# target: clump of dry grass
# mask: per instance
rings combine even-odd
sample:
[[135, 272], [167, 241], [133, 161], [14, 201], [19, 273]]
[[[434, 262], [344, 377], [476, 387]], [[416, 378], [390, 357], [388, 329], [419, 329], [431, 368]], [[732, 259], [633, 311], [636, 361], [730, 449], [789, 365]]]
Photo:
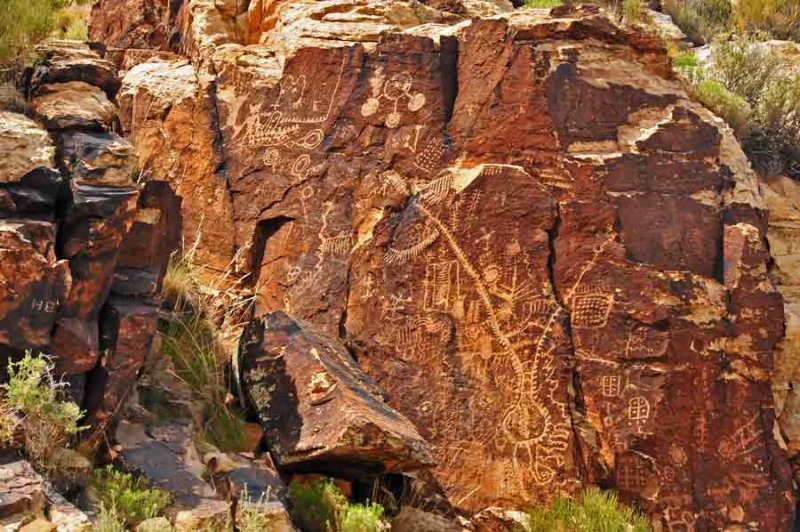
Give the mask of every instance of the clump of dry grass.
[[177, 375], [192, 388], [194, 396], [202, 405], [204, 437], [222, 450], [242, 450], [244, 420], [240, 412], [231, 406], [233, 399], [228, 383], [236, 379], [229, 378], [239, 339], [253, 301], [252, 292], [243, 286], [242, 279], [234, 277], [232, 264], [222, 272], [213, 272], [196, 261], [197, 242], [182, 254], [176, 254], [169, 263], [162, 290], [173, 311], [159, 326], [161, 338], [160, 352], [172, 360]]

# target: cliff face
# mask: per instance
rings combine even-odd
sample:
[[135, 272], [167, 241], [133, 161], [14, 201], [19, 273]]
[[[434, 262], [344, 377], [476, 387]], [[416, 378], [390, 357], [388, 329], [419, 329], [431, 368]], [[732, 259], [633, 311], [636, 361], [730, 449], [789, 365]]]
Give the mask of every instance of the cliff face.
[[[771, 390], [776, 348], [784, 333], [783, 299], [771, 281], [765, 204], [755, 176], [727, 125], [690, 99], [670, 75], [669, 60], [661, 41], [640, 30], [619, 27], [596, 8], [519, 10], [502, 1], [407, 2], [366, 0], [214, 2], [199, 0], [173, 2], [103, 0], [94, 7], [91, 35], [109, 47], [106, 57], [121, 69], [120, 122], [148, 178], [168, 181], [181, 197], [185, 241], [199, 237], [198, 257], [220, 269], [231, 261], [258, 293], [254, 320], [280, 310], [314, 330], [314, 342], [341, 342], [385, 394], [391, 408], [409, 419], [431, 447], [437, 465], [421, 476], [456, 509], [472, 513], [488, 507], [522, 508], [587, 483], [613, 487], [670, 529], [718, 529], [749, 524], [764, 530], [788, 529], [794, 510], [791, 470], [780, 437]], [[296, 381], [297, 393], [320, 394], [314, 375]], [[319, 403], [313, 398], [304, 404], [300, 431]], [[788, 419], [782, 424], [794, 449], [796, 432]]]

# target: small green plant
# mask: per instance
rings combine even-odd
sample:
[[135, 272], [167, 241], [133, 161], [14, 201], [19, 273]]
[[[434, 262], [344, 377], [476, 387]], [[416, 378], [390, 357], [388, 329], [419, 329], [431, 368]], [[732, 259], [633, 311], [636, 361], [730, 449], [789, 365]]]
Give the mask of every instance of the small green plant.
[[30, 352], [26, 352], [25, 356], [17, 362], [10, 362], [8, 366], [9, 382], [1, 385], [0, 410], [4, 415], [0, 419], [0, 438], [8, 442], [13, 438], [18, 421], [21, 425], [24, 440], [23, 445], [27, 455], [36, 468], [45, 473], [50, 473], [55, 465], [52, 459], [81, 428], [78, 423], [83, 413], [75, 403], [59, 399], [66, 384], [54, 378], [52, 365], [49, 358], [42, 355], [35, 356]]
[[727, 30], [731, 23], [731, 5], [730, 0], [664, 0], [663, 5], [664, 11], [670, 15], [677, 26], [695, 43], [701, 44], [712, 41], [719, 33]]
[[236, 529], [240, 532], [273, 532], [273, 524], [264, 509], [269, 499], [268, 493], [265, 493], [256, 501], [251, 500], [250, 493], [245, 489], [239, 498], [236, 509]]
[[385, 528], [383, 521], [384, 509], [382, 505], [369, 501], [363, 504], [355, 503], [350, 503], [338, 487], [328, 478], [321, 478], [311, 483], [295, 480], [290, 483], [289, 496], [293, 515], [303, 529], [312, 532], [379, 532]]
[[748, 103], [740, 96], [731, 92], [721, 82], [711, 79], [707, 79], [699, 82], [694, 89], [695, 97], [702, 103], [716, 114], [721, 117], [733, 127], [736, 131], [745, 132], [749, 126], [749, 122], [752, 111]]
[[622, 13], [625, 21], [629, 23], [635, 23], [642, 22], [645, 17], [644, 7], [641, 0], [623, 0], [622, 7]]
[[101, 503], [96, 524], [93, 529], [97, 532], [126, 532], [126, 525], [124, 519], [119, 514], [113, 506], [109, 507]]
[[340, 530], [344, 532], [379, 532], [382, 528], [382, 520], [384, 513], [384, 509], [382, 505], [372, 502], [367, 502], [363, 504], [347, 504], [339, 512], [338, 519]]
[[131, 474], [118, 471], [110, 466], [104, 468], [95, 470], [90, 483], [91, 492], [100, 502], [101, 506], [118, 516], [126, 525], [133, 526], [143, 521], [157, 516], [169, 503], [169, 495], [156, 488], [150, 488], [142, 478], [134, 478]]
[[289, 497], [293, 516], [297, 519], [302, 528], [310, 531], [325, 532], [335, 530], [337, 510], [348, 502], [342, 493], [334, 484], [332, 480], [323, 478], [310, 483], [293, 480], [289, 487]]
[[649, 532], [651, 528], [647, 519], [634, 510], [619, 503], [615, 493], [603, 492], [594, 487], [584, 490], [577, 499], [559, 497], [553, 501], [549, 508], [539, 508], [529, 511], [529, 531], [534, 532], [609, 532], [613, 531], [638, 532]]
[[737, 29], [743, 33], [747, 32], [760, 31], [768, 33], [771, 37], [779, 39], [800, 39], [800, 4], [795, 0], [737, 0], [733, 5], [733, 16]]

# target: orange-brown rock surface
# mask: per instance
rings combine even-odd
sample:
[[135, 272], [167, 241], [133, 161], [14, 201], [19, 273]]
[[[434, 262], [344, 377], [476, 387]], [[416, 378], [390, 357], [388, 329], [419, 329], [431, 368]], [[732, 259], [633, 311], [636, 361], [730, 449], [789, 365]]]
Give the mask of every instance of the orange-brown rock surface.
[[87, 409], [87, 418], [95, 430], [82, 433], [99, 439], [130, 389], [153, 341], [157, 320], [158, 290], [170, 255], [179, 243], [179, 200], [163, 181], [140, 186], [134, 179], [131, 144], [113, 131], [118, 120], [114, 99], [120, 85], [115, 66], [86, 44], [57, 40], [38, 47], [38, 59], [28, 72], [26, 90], [34, 119], [18, 113], [0, 111], [0, 381], [5, 377], [7, 365], [28, 351], [52, 355], [58, 376], [69, 380], [69, 398]]
[[459, 511], [475, 512], [488, 507], [521, 508], [589, 483], [614, 488], [670, 529], [788, 529], [795, 508], [787, 452], [780, 447], [771, 385], [776, 345], [784, 334], [784, 305], [768, 273], [767, 210], [755, 176], [727, 125], [689, 98], [671, 75], [663, 42], [639, 30], [619, 27], [595, 8], [514, 11], [506, 2], [426, 2], [346, 0], [233, 3], [185, 0], [179, 18], [184, 58], [123, 52], [122, 121], [139, 154], [183, 184], [184, 217], [199, 229], [208, 256], [237, 257], [237, 268], [258, 291], [255, 319], [280, 309], [347, 348], [388, 397], [388, 404], [409, 419], [432, 446], [437, 465], [423, 477]]

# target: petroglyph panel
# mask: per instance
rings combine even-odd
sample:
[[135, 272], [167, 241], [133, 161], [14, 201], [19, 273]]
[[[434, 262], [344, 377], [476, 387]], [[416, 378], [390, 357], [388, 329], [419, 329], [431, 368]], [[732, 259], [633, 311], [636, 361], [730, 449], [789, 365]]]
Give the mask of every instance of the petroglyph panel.
[[[559, 369], [567, 349], [564, 327], [566, 314], [548, 289], [546, 271], [539, 268], [548, 261], [547, 230], [553, 219], [549, 194], [528, 174], [517, 167], [490, 165], [442, 175], [419, 187], [406, 208], [375, 228], [375, 238], [386, 242], [384, 252], [354, 265], [356, 274], [379, 259], [380, 269], [371, 303], [380, 309], [382, 321], [396, 324], [382, 330], [372, 329], [380, 325], [367, 318], [369, 302], [348, 307], [347, 331], [361, 338], [376, 337], [381, 360], [369, 362], [395, 397], [413, 397], [421, 386], [437, 408], [415, 406], [413, 412], [399, 406], [440, 442], [439, 459], [444, 463], [435, 474], [454, 489], [453, 496], [488, 500], [493, 485], [520, 492], [535, 486], [557, 486], [568, 478], [566, 454], [571, 436], [566, 409], [566, 383]], [[495, 482], [463, 489], [457, 481], [464, 472], [453, 459], [452, 447], [462, 449], [461, 457], [484, 456], [486, 473]], [[384, 180], [393, 191], [414, 189], [406, 176], [389, 174]], [[414, 363], [405, 370], [415, 374], [415, 381], [407, 381], [388, 371], [398, 361]], [[490, 228], [481, 223], [501, 212], [513, 213], [514, 222]], [[422, 362], [426, 370], [424, 374], [415, 373], [414, 366]], [[471, 389], [468, 402], [459, 389]], [[508, 186], [518, 195], [506, 192]]]

